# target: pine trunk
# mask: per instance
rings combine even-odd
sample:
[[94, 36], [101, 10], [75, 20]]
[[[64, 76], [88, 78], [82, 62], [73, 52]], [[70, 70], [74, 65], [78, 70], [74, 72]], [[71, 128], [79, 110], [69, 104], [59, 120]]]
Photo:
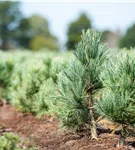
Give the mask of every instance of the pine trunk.
[[119, 140], [117, 146], [118, 147], [126, 145], [125, 138], [125, 136], [123, 135], [125, 135], [127, 131], [125, 130], [126, 126], [122, 125], [122, 127]]
[[96, 124], [94, 117], [93, 108], [90, 108], [90, 112], [89, 110], [91, 121], [91, 126], [90, 124], [91, 130], [90, 128], [91, 134], [91, 138], [93, 139], [97, 139], [97, 135]]
[[89, 109], [90, 123], [90, 127], [91, 139], [97, 139], [97, 135], [96, 122], [94, 116], [93, 102], [92, 94], [90, 94], [89, 97]]
[[121, 136], [120, 136], [117, 146], [118, 147], [120, 147], [126, 145], [125, 138]]

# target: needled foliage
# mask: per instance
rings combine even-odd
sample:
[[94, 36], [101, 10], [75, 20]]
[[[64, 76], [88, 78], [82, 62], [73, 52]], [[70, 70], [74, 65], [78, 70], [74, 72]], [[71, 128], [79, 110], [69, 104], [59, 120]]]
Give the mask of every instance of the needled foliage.
[[8, 92], [9, 92], [8, 88], [11, 84], [11, 80], [10, 79], [12, 75], [14, 67], [14, 62], [12, 60], [8, 59], [2, 59], [0, 62], [0, 100], [6, 98], [8, 101]]
[[[16, 135], [12, 133], [4, 133], [4, 134], [0, 136], [0, 150], [38, 150], [38, 148], [34, 147], [28, 148], [25, 146], [21, 144], [23, 144], [17, 135]], [[20, 145], [22, 146], [19, 146]]]
[[16, 135], [7, 133], [6, 133], [2, 136], [0, 136], [0, 149], [3, 150], [21, 150], [23, 149], [19, 149], [17, 145], [19, 141], [19, 139]]
[[10, 92], [10, 102], [24, 112], [31, 112], [36, 115], [40, 117], [47, 113], [49, 113], [49, 111], [51, 111], [53, 103], [53, 98], [52, 98], [56, 90], [57, 75], [60, 71], [65, 65], [67, 61], [60, 61], [55, 59], [57, 58], [52, 59], [52, 57], [45, 58], [40, 56], [41, 60], [37, 58], [30, 60], [26, 58], [20, 62], [16, 64], [14, 73], [13, 74], [11, 78], [12, 82], [12, 84], [9, 88]]
[[[85, 89], [85, 83], [84, 72], [85, 74], [84, 69], [81, 64], [77, 61], [74, 61], [70, 63], [69, 67], [67, 67], [64, 71], [59, 74], [58, 87], [59, 87], [60, 99], [58, 98], [60, 102], [59, 106], [60, 108], [58, 112], [58, 116], [59, 115], [63, 125], [64, 126], [75, 128], [81, 127], [87, 123], [88, 123], [88, 113], [87, 102], [86, 97], [87, 97]], [[84, 80], [82, 80], [83, 78]]]
[[[87, 127], [91, 123], [90, 108], [90, 103], [92, 107], [95, 102], [95, 98], [94, 96], [102, 87], [102, 83], [99, 77], [103, 69], [102, 66], [105, 61], [107, 57], [107, 48], [106, 46], [101, 44], [100, 41], [101, 34], [92, 29], [92, 30], [88, 29], [87, 31], [83, 31], [82, 34], [82, 39], [76, 46], [76, 50], [74, 56], [76, 57], [69, 64], [66, 69], [65, 69], [59, 74], [58, 78], [59, 98], [58, 98], [60, 105], [59, 103], [60, 108], [58, 112], [58, 114], [61, 120], [63, 126], [70, 128], [77, 129], [79, 129], [83, 127]], [[96, 119], [96, 116], [95, 111], [93, 111], [94, 119]]]
[[106, 66], [106, 68], [102, 75], [101, 76], [103, 82], [106, 89], [104, 92], [102, 99], [97, 103], [96, 108], [99, 113], [100, 114], [105, 117], [106, 117], [115, 122], [124, 125], [135, 125], [135, 99], [134, 101], [135, 95], [135, 62], [134, 57], [129, 54], [123, 54], [120, 53], [116, 58], [116, 56], [111, 59]]

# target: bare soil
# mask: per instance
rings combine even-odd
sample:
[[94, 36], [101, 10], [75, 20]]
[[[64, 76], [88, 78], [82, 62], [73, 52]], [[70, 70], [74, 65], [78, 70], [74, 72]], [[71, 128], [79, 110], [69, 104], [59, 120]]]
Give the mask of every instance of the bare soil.
[[[31, 114], [24, 114], [20, 112], [17, 111], [13, 106], [6, 104], [4, 104], [4, 105], [0, 107], [0, 131], [3, 132], [12, 132], [18, 134], [20, 138], [24, 139], [26, 141], [25, 143], [27, 147], [30, 147], [35, 144], [41, 149], [39, 150], [133, 150], [135, 149], [133, 146], [133, 141], [135, 141], [135, 138], [131, 138], [127, 140], [130, 142], [131, 141], [132, 142], [132, 146], [127, 146], [118, 148], [117, 145], [119, 139], [119, 135], [104, 133], [100, 134], [98, 139], [96, 140], [90, 140], [83, 131], [82, 133], [67, 132], [62, 130], [59, 126], [59, 121], [51, 116], [45, 116], [45, 117], [41, 119], [37, 119], [36, 117]], [[108, 122], [108, 127], [109, 125], [112, 129], [114, 125], [112, 123]], [[101, 121], [100, 124], [104, 125], [104, 121]], [[106, 123], [105, 121], [105, 125], [106, 127]]]

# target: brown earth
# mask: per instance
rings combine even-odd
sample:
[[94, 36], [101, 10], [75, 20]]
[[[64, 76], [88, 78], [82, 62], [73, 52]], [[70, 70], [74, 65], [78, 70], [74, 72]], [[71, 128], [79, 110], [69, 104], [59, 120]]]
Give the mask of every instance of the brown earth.
[[[25, 143], [27, 147], [31, 147], [34, 143], [35, 144], [40, 147], [40, 150], [134, 150], [133, 146], [129, 146], [121, 147], [117, 148], [118, 138], [119, 140], [119, 135], [113, 135], [108, 133], [104, 133], [100, 134], [98, 139], [96, 140], [90, 140], [87, 136], [83, 136], [87, 134], [81, 133], [67, 132], [60, 129], [59, 126], [59, 121], [50, 116], [47, 116], [42, 119], [38, 119], [34, 116], [30, 114], [24, 115], [23, 113], [16, 111], [16, 109], [10, 105], [6, 104], [4, 104], [4, 105], [0, 107], [0, 131], [5, 132], [9, 132], [17, 133], [20, 137], [20, 138], [25, 140], [26, 142]], [[135, 139], [131, 138], [130, 140], [135, 140]], [[100, 122], [101, 125], [104, 122]], [[110, 126], [114, 126], [111, 124], [110, 122]]]

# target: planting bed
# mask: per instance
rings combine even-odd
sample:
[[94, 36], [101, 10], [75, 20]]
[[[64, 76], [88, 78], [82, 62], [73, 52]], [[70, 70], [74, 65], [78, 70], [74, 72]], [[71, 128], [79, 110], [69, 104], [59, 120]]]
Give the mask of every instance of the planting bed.
[[[46, 116], [42, 119], [38, 119], [34, 116], [30, 114], [25, 114], [25, 115], [15, 110], [15, 108], [10, 105], [6, 104], [4, 104], [4, 105], [0, 107], [0, 131], [1, 133], [6, 132], [12, 132], [18, 134], [20, 138], [24, 140], [25, 146], [30, 147], [34, 145], [38, 146], [40, 150], [121, 150], [134, 150], [133, 146], [129, 146], [121, 147], [117, 148], [117, 144], [119, 137], [119, 135], [113, 135], [108, 133], [104, 133], [100, 134], [98, 140], [91, 140], [86, 136], [86, 132], [84, 135], [84, 131], [80, 133], [68, 132], [64, 131], [59, 128], [59, 124], [58, 120], [50, 116]], [[110, 125], [111, 129], [113, 126], [112, 124], [108, 123], [108, 129]], [[135, 139], [131, 138], [126, 141], [132, 141]], [[99, 123], [103, 125], [103, 120]]]

